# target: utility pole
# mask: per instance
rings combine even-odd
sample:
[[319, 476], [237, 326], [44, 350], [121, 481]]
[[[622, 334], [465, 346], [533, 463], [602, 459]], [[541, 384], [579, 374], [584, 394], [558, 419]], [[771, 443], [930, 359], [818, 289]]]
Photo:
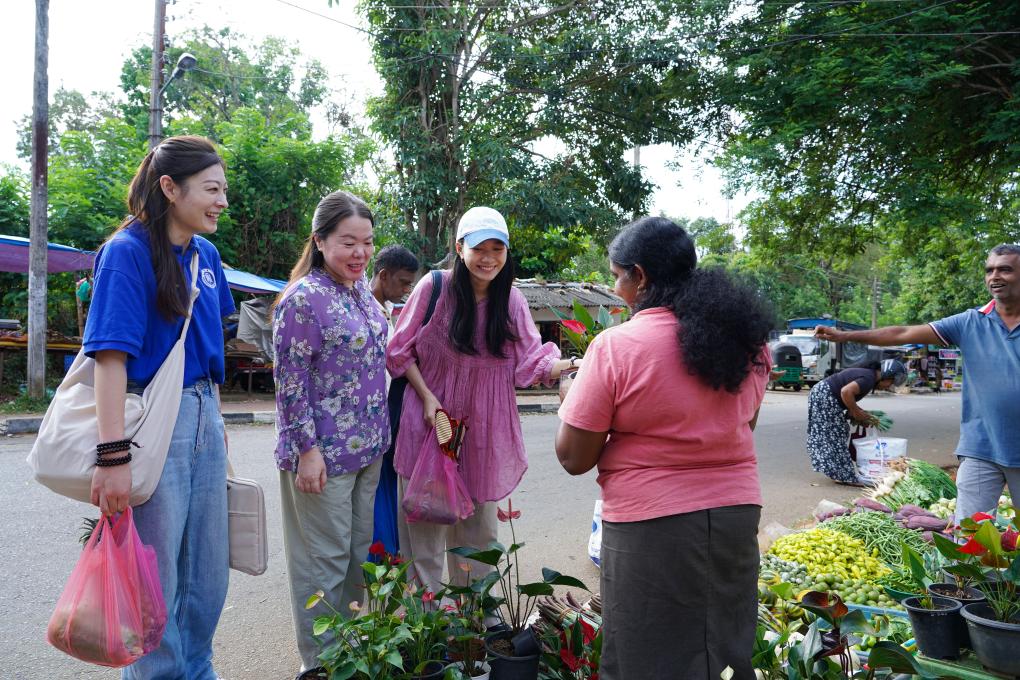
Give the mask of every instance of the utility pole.
[[161, 89], [162, 85], [164, 50], [166, 14], [166, 0], [155, 0], [155, 14], [153, 35], [150, 95], [149, 126], [149, 150], [153, 149], [159, 144], [163, 137], [162, 128], [162, 96]]
[[[640, 156], [641, 146], [639, 145], [634, 147], [633, 152], [633, 166], [636, 171], [640, 172], [641, 166]], [[639, 211], [635, 211], [633, 218], [637, 220], [640, 216]]]
[[29, 295], [28, 314], [28, 354], [27, 371], [28, 395], [33, 398], [42, 398], [45, 393], [45, 373], [47, 322], [47, 271], [48, 223], [47, 219], [48, 187], [48, 14], [49, 0], [36, 0], [36, 21], [32, 137], [32, 181], [30, 205], [30, 253], [28, 291]]

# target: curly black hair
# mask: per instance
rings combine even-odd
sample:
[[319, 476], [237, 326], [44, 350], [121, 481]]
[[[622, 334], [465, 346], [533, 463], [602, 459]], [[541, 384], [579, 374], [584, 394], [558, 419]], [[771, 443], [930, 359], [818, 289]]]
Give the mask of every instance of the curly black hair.
[[664, 217], [644, 217], [629, 224], [618, 234], [609, 247], [610, 261], [631, 277], [639, 265], [647, 281], [634, 306], [634, 311], [656, 307], [665, 307], [671, 310], [679, 321], [678, 340], [689, 374], [696, 376], [714, 389], [736, 393], [754, 367], [764, 366], [760, 356], [774, 322], [773, 308], [755, 290], [717, 268], [696, 268], [697, 257], [692, 239], [679, 225]]

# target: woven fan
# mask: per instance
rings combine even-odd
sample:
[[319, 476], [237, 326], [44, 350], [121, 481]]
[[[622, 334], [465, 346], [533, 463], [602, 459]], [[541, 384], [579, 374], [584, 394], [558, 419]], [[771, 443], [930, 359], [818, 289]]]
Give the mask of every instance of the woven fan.
[[455, 460], [459, 459], [459, 452], [466, 430], [466, 426], [463, 422], [450, 418], [449, 414], [442, 409], [437, 409], [435, 416], [435, 429], [437, 440], [444, 453]]

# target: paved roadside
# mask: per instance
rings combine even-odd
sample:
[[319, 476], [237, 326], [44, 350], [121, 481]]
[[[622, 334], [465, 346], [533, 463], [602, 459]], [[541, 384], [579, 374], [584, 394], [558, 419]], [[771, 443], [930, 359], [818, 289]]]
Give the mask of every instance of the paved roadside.
[[[271, 395], [259, 394], [248, 400], [246, 393], [224, 392], [222, 411], [226, 423], [235, 424], [273, 424], [275, 420], [275, 403]], [[557, 411], [559, 403], [557, 393], [553, 391], [528, 391], [517, 393], [518, 413], [553, 413]], [[42, 414], [12, 414], [4, 418], [0, 418], [0, 436], [8, 435], [34, 434], [38, 432], [42, 419]]]

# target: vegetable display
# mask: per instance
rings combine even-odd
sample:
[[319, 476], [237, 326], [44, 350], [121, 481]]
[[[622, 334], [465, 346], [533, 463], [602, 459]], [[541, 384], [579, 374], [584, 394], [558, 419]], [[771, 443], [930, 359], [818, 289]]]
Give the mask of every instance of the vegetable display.
[[864, 542], [839, 532], [824, 528], [815, 528], [803, 532], [782, 536], [774, 542], [769, 552], [777, 557], [803, 565], [810, 576], [819, 576], [831, 574], [845, 579], [850, 578], [872, 580], [889, 572], [889, 568], [882, 564], [879, 559], [877, 550], [868, 550]]
[[871, 499], [895, 510], [907, 504], [926, 508], [941, 498], [956, 498], [956, 485], [946, 472], [925, 461], [912, 459], [891, 464], [892, 470], [867, 494]]
[[[908, 528], [902, 528], [890, 514], [883, 512], [866, 511], [834, 518], [822, 523], [821, 527], [842, 533], [862, 541], [868, 551], [877, 551], [877, 555], [887, 566], [894, 567], [900, 564], [902, 555], [901, 545], [905, 542], [921, 554], [931, 549], [919, 533]], [[945, 527], [945, 520], [940, 523]]]

